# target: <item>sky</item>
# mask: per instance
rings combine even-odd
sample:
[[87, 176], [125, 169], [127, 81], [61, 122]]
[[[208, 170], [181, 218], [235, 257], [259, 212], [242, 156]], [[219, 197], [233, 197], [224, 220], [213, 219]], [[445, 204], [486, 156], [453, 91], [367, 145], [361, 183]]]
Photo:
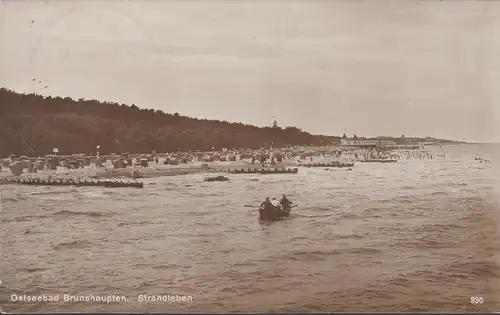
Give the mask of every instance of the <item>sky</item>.
[[431, 1], [336, 0], [224, 1], [198, 0], [182, 1], [164, 0], [134, 1], [116, 0], [5, 1], [0, 1], [0, 86], [22, 92], [121, 102], [189, 116], [242, 122], [262, 126], [271, 124], [274, 115], [280, 126], [293, 125], [310, 132], [332, 135], [385, 136], [425, 136], [477, 142], [500, 142], [500, 1]]

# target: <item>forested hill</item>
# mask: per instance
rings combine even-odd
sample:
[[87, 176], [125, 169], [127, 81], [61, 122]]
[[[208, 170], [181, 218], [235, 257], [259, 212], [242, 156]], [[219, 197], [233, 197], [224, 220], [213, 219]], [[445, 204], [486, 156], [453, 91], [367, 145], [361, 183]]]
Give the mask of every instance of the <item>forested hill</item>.
[[77, 101], [67, 97], [46, 97], [34, 94], [20, 94], [10, 90], [0, 88], [0, 156], [8, 156], [9, 154], [35, 156], [50, 154], [54, 148], [58, 148], [61, 154], [96, 152], [96, 146], [100, 145], [101, 154], [116, 152], [147, 153], [153, 150], [160, 152], [170, 152], [180, 150], [210, 150], [214, 145], [216, 149], [225, 148], [257, 148], [270, 146], [279, 147], [290, 145], [312, 145], [329, 144], [340, 141], [338, 137], [330, 137], [310, 134], [295, 127], [277, 128], [255, 126], [216, 120], [197, 119], [150, 109], [141, 109], [137, 106], [81, 99]]

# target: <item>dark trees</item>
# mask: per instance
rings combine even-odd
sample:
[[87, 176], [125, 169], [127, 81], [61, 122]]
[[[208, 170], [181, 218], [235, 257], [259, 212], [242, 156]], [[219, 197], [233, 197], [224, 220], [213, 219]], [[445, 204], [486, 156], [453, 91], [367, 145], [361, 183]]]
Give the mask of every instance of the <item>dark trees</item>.
[[0, 89], [0, 157], [11, 154], [32, 156], [50, 154], [56, 146], [62, 154], [95, 152], [96, 146], [100, 144], [100, 153], [120, 152], [143, 153], [150, 152], [154, 149], [158, 152], [170, 152], [180, 150], [211, 150], [212, 146], [219, 148], [258, 148], [271, 145], [278, 147], [290, 145], [317, 145], [337, 142], [340, 138], [312, 135], [295, 127], [277, 128], [265, 127], [261, 128], [250, 125], [185, 117], [177, 113], [169, 114], [159, 110], [141, 109], [135, 105], [129, 106], [121, 104], [91, 100], [54, 97], [45, 97], [33, 94], [19, 94], [6, 89]]

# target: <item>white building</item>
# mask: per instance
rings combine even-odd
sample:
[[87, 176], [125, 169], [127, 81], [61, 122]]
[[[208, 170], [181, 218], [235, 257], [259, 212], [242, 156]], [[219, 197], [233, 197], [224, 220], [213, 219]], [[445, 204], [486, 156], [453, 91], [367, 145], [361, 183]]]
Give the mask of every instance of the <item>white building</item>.
[[417, 143], [422, 146], [434, 145], [438, 144], [437, 142], [429, 141], [426, 141], [422, 142]]
[[353, 138], [348, 138], [345, 133], [341, 139], [341, 145], [344, 146], [348, 146], [367, 147], [372, 147], [377, 146], [378, 141], [374, 140], [360, 140], [355, 134]]
[[376, 146], [378, 145], [378, 141], [376, 140], [362, 140], [346, 139], [342, 139], [341, 141], [341, 145], [346, 146], [357, 146], [361, 147], [372, 146]]
[[382, 147], [386, 147], [395, 146], [397, 145], [395, 141], [391, 140], [378, 140], [378, 146]]
[[379, 139], [377, 140], [359, 140], [355, 134], [353, 138], [349, 138], [344, 134], [342, 138], [341, 139], [341, 145], [344, 146], [368, 147], [380, 147], [391, 146], [395, 146], [396, 144], [394, 141], [390, 140]]

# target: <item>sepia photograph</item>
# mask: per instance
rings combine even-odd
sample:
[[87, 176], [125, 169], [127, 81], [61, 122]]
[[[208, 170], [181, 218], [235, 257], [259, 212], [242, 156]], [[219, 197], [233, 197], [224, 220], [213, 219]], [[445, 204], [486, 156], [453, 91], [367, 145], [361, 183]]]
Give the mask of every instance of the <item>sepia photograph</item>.
[[170, 313], [403, 312], [494, 312], [500, 309], [500, 1], [413, 0], [0, 0], [0, 313], [69, 313], [166, 312]]

